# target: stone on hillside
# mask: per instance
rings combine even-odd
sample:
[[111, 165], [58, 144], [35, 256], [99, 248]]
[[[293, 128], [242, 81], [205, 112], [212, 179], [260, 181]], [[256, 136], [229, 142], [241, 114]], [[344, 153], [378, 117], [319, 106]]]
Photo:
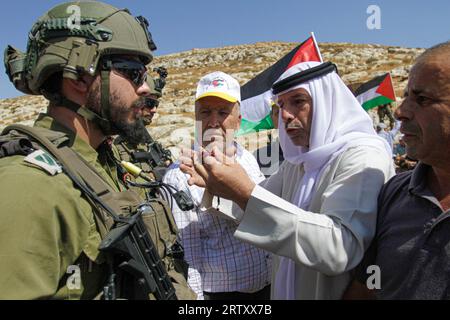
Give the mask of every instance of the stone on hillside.
[[392, 47], [388, 48], [388, 50], [389, 53], [404, 54], [408, 53], [408, 49], [395, 47]]
[[262, 63], [263, 61], [264, 60], [260, 57], [257, 58], [252, 62], [257, 65], [258, 65]]
[[180, 128], [175, 130], [170, 134], [169, 141], [172, 145], [179, 146], [177, 145], [184, 146], [189, 146], [191, 142], [191, 140], [194, 134], [194, 127], [192, 126], [193, 127], [188, 127]]
[[166, 116], [161, 116], [156, 122], [155, 120], [155, 125], [169, 125], [176, 124], [191, 125], [195, 124], [193, 118], [186, 117], [178, 115], [168, 115]]
[[160, 110], [160, 112], [164, 112], [166, 114], [176, 114], [180, 113], [180, 109], [177, 107], [174, 107], [170, 108], [165, 108]]
[[342, 77], [343, 80], [350, 83], [356, 82], [359, 80], [364, 79], [368, 77], [368, 72], [366, 71], [362, 71], [358, 72], [354, 72], [346, 75]]
[[181, 106], [185, 104], [188, 104], [190, 100], [190, 98], [186, 97], [185, 98], [177, 99], [174, 100], [173, 103], [175, 106]]
[[195, 110], [195, 108], [194, 104], [186, 106], [182, 108], [181, 107], [181, 112], [185, 113], [189, 113], [194, 114]]
[[178, 127], [175, 125], [165, 125], [167, 126], [156, 125], [152, 123], [147, 129], [153, 138], [157, 140], [161, 139], [163, 137], [170, 135], [170, 133], [176, 129]]
[[402, 66], [396, 68], [391, 71], [391, 76], [394, 77], [398, 77], [402, 79], [404, 79], [408, 78], [409, 72], [409, 67], [407, 66]]

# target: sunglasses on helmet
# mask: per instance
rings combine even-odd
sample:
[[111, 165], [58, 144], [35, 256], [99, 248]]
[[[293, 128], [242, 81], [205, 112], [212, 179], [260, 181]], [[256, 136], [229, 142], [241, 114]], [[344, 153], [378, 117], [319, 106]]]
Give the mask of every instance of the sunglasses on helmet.
[[113, 59], [111, 62], [111, 69], [130, 80], [137, 86], [139, 87], [143, 85], [147, 78], [147, 70], [146, 66], [142, 63], [133, 60], [119, 59]]

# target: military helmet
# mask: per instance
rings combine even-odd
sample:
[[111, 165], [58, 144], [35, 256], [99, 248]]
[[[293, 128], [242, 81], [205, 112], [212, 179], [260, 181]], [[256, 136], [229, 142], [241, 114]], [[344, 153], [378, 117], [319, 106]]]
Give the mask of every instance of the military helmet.
[[96, 1], [77, 1], [64, 3], [56, 6], [39, 18], [29, 33], [26, 54], [8, 45], [5, 51], [5, 66], [8, 76], [17, 89], [27, 94], [42, 94], [42, 85], [52, 74], [62, 71], [63, 77], [77, 79], [83, 73], [94, 75], [98, 70], [100, 58], [106, 55], [114, 55], [119, 54], [139, 56], [144, 64], [148, 64], [152, 59], [152, 51], [157, 49], [148, 30], [148, 21], [142, 17], [134, 18], [127, 9], [119, 9], [107, 4]]
[[150, 95], [155, 96], [157, 99], [161, 98], [162, 94], [161, 90], [158, 90], [156, 83], [156, 79], [155, 79], [150, 75], [148, 75], [146, 81], [149, 88], [149, 91]]

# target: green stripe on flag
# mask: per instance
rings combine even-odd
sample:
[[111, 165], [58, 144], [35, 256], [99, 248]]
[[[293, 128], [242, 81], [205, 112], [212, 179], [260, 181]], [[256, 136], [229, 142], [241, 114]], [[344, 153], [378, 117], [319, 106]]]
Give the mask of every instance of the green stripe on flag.
[[387, 104], [392, 102], [394, 101], [384, 96], [379, 96], [375, 98], [367, 101], [362, 104], [362, 106], [366, 111], [370, 109], [374, 108], [381, 105]]
[[237, 136], [239, 136], [264, 130], [268, 130], [274, 128], [270, 113], [261, 120], [257, 122], [253, 122], [243, 118], [242, 119], [240, 128], [236, 135]]

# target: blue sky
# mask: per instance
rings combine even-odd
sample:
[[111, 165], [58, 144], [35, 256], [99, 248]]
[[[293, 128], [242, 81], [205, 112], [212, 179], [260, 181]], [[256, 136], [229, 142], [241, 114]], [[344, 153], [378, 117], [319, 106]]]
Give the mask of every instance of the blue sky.
[[[299, 42], [307, 38], [310, 31], [314, 31], [318, 42], [337, 42], [370, 43], [411, 47], [427, 47], [450, 39], [450, 0], [430, 0], [426, 1], [410, 0], [343, 0], [339, 1], [287, 0], [192, 0], [188, 1], [162, 0], [108, 0], [104, 2], [119, 7], [127, 7], [135, 15], [145, 15], [150, 22], [150, 28], [158, 48], [154, 55], [161, 55], [189, 50], [193, 48], [207, 48], [267, 41], [280, 41]], [[47, 10], [62, 1], [46, 0], [14, 0], [2, 3], [0, 14], [0, 47], [3, 52], [6, 45], [10, 44], [25, 51], [27, 34], [35, 20]], [[21, 95], [8, 80], [1, 62], [0, 67], [0, 99]], [[381, 30], [368, 30], [366, 22], [370, 15], [366, 11], [369, 5], [377, 5], [381, 12]]]

